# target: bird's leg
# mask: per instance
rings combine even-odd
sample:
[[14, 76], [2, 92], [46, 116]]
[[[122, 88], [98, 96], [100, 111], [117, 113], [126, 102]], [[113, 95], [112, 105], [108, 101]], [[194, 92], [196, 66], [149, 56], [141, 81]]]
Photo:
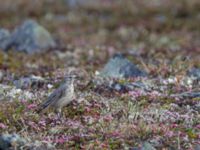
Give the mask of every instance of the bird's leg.
[[59, 108], [60, 109], [56, 109], [57, 119], [61, 121], [62, 113], [61, 114], [61, 109]]

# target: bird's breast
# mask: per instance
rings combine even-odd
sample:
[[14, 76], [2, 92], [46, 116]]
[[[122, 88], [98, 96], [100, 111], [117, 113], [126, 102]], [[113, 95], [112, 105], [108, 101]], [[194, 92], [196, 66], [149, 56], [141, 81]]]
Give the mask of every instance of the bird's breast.
[[74, 95], [74, 91], [72, 90], [68, 90], [64, 93], [66, 94], [57, 102], [57, 107], [63, 107], [69, 104], [73, 99]]

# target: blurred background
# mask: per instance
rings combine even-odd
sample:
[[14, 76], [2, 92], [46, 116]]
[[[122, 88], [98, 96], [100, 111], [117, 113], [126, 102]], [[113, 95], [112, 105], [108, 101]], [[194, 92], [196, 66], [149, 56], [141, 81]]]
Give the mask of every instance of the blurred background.
[[[194, 61], [198, 55], [196, 55], [200, 50], [200, 28], [199, 24], [200, 20], [200, 0], [181, 0], [177, 1], [169, 0], [103, 0], [32, 0], [0, 0], [0, 27], [13, 31], [16, 27], [28, 19], [34, 19], [51, 33], [54, 39], [59, 43], [57, 49], [62, 49], [63, 47], [67, 47], [67, 49], [76, 49], [78, 53], [77, 55], [81, 53], [80, 57], [86, 59], [87, 63], [84, 62], [75, 64], [83, 64], [83, 67], [88, 63], [98, 66], [101, 62], [105, 63], [106, 59], [115, 53], [120, 51], [126, 54], [141, 56], [146, 64], [154, 64], [158, 65], [159, 59], [163, 59], [167, 61], [172, 61], [178, 56], [192, 56]], [[53, 66], [58, 67], [55, 63]]]
[[167, 0], [150, 0], [152, 1], [144, 0], [55, 0], [14, 0], [0, 0], [0, 23], [1, 27], [7, 27], [11, 29], [26, 19], [31, 18], [35, 19], [51, 31], [51, 33], [68, 43], [79, 44], [84, 44], [84, 43], [96, 45], [106, 44], [110, 44], [119, 48], [143, 48], [149, 44], [157, 44], [153, 41], [162, 41], [158, 47], [167, 44], [168, 40], [173, 42], [178, 41], [177, 45], [171, 45], [170, 49], [178, 49], [180, 44], [185, 46], [192, 45], [190, 42], [194, 44], [198, 44], [199, 31], [200, 29], [199, 25], [200, 15], [200, 0], [181, 0], [177, 1]]

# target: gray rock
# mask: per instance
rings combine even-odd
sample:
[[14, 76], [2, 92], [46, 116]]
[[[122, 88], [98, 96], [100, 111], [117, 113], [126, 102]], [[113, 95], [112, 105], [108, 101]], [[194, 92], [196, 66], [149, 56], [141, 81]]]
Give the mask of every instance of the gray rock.
[[0, 149], [5, 150], [10, 149], [8, 148], [15, 147], [20, 148], [22, 146], [26, 143], [26, 140], [20, 137], [19, 135], [15, 134], [2, 134], [0, 137]]
[[65, 3], [71, 8], [75, 8], [80, 7], [87, 8], [91, 7], [89, 8], [98, 7], [101, 3], [101, 1], [99, 0], [94, 0], [96, 1], [92, 0], [65, 0]]
[[8, 49], [13, 49], [13, 50], [26, 52], [30, 54], [36, 53], [39, 52], [43, 52], [55, 46], [56, 45], [53, 39], [48, 31], [37, 23], [36, 21], [32, 20], [26, 20], [22, 25], [15, 29], [10, 38], [9, 44], [7, 48]]
[[110, 89], [120, 92], [124, 92], [131, 91], [136, 89], [140, 89], [146, 91], [146, 92], [150, 92], [152, 90], [144, 83], [139, 81], [132, 83], [120, 83], [116, 81], [110, 80], [111, 81], [107, 83], [109, 83], [108, 86]]
[[200, 114], [200, 102], [199, 102], [193, 106], [193, 109], [199, 112]]
[[176, 94], [172, 95], [172, 97], [176, 97], [185, 98], [196, 98], [200, 97], [200, 92], [182, 92], [184, 93]]
[[0, 81], [2, 81], [4, 77], [4, 72], [0, 70]]
[[116, 82], [111, 80], [111, 83], [110, 81], [108, 87], [113, 90], [120, 92], [124, 92], [127, 91], [126, 85]]
[[77, 0], [65, 0], [65, 2], [68, 6], [72, 8], [76, 7], [78, 3], [77, 4]]
[[194, 150], [200, 150], [200, 144], [198, 144], [194, 146]]
[[150, 143], [146, 142], [143, 144], [142, 145], [142, 149], [140, 150], [156, 150]]
[[10, 32], [8, 30], [4, 29], [0, 29], [0, 48], [1, 50], [5, 50], [8, 46], [10, 36]]
[[139, 147], [133, 147], [129, 148], [129, 150], [141, 150], [141, 148]]
[[126, 84], [127, 89], [131, 90], [130, 91], [135, 89], [136, 88], [142, 89], [143, 90], [149, 92], [151, 91], [149, 86], [146, 84], [140, 81], [137, 81], [132, 83]]
[[16, 88], [22, 89], [33, 88], [37, 88], [35, 89], [39, 88], [44, 85], [45, 81], [43, 78], [36, 76], [31, 76], [29, 77], [24, 77], [14, 81], [14, 86], [15, 84]]
[[34, 150], [56, 150], [55, 146], [50, 143], [44, 143], [41, 141], [36, 141], [38, 140], [34, 141], [33, 142], [28, 144], [27, 149]]
[[141, 147], [133, 147], [128, 150], [156, 150], [150, 143], [146, 142], [144, 142]]
[[148, 75], [143, 71], [142, 71], [138, 68], [131, 62], [122, 55], [120, 54], [115, 54], [108, 62], [100, 73], [100, 76], [105, 77], [122, 78], [139, 77], [144, 77]]
[[200, 79], [200, 68], [192, 68], [192, 69], [188, 71], [188, 75], [195, 78]]
[[150, 143], [146, 142], [145, 141], [142, 145], [142, 146], [141, 150], [156, 150]]

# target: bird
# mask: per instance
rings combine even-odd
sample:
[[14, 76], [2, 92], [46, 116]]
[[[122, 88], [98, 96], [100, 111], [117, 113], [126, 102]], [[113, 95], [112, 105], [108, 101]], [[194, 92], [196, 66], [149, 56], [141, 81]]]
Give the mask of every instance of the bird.
[[77, 75], [67, 75], [69, 76], [65, 76], [65, 78], [63, 84], [62, 84], [50, 94], [48, 98], [40, 105], [38, 110], [36, 111], [39, 113], [49, 108], [53, 108], [54, 110], [57, 114], [60, 119], [61, 115], [63, 106], [64, 107], [70, 103], [71, 102], [72, 102], [75, 96], [74, 87], [74, 81], [77, 77], [78, 79]]

